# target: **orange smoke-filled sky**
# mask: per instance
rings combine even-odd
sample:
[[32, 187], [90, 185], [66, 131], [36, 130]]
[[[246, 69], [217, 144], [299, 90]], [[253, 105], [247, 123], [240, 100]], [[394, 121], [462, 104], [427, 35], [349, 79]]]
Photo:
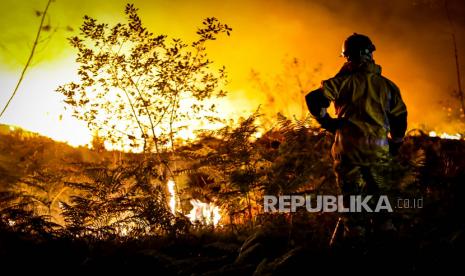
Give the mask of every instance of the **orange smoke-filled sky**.
[[[261, 104], [263, 113], [272, 114], [279, 111], [300, 113], [300, 92], [285, 64], [296, 57], [307, 68], [301, 72], [305, 90], [311, 91], [322, 80], [333, 76], [345, 60], [339, 56], [342, 41], [353, 32], [363, 33], [371, 37], [377, 48], [375, 59], [383, 68], [384, 75], [393, 80], [400, 88], [409, 110], [411, 128], [422, 124], [429, 128], [447, 131], [463, 131], [450, 121], [441, 107], [440, 101], [446, 101], [450, 93], [457, 89], [457, 83], [450, 26], [447, 20], [443, 0], [390, 1], [296, 0], [259, 0], [191, 1], [183, 0], [161, 1], [131, 1], [138, 9], [143, 22], [152, 32], [191, 41], [195, 38], [195, 31], [205, 17], [216, 17], [233, 28], [232, 36], [220, 38], [209, 45], [209, 54], [216, 66], [225, 65], [230, 76], [229, 95], [221, 107], [227, 116], [247, 115]], [[55, 31], [43, 32], [44, 42], [40, 44], [32, 66], [10, 107], [1, 119], [0, 123], [17, 125], [75, 145], [88, 143], [91, 135], [83, 123], [74, 119], [64, 112], [60, 96], [53, 91], [60, 85], [76, 79], [75, 51], [68, 45], [66, 38], [77, 33], [83, 16], [87, 15], [111, 24], [124, 21], [124, 7], [128, 0], [105, 1], [101, 0], [56, 0], [51, 4], [46, 22]], [[30, 51], [40, 19], [34, 12], [43, 10], [47, 0], [31, 0], [27, 1], [1, 0], [0, 5], [0, 107], [4, 105], [12, 91]], [[457, 39], [462, 72], [465, 72], [465, 3], [460, 0], [449, 0], [450, 13]], [[280, 77], [286, 85], [275, 89], [263, 90], [251, 78], [251, 70], [258, 72], [263, 80], [273, 86]], [[274, 93], [275, 103], [269, 104], [267, 93]], [[287, 99], [297, 99], [291, 104]], [[316, 73], [313, 68], [321, 68]]]

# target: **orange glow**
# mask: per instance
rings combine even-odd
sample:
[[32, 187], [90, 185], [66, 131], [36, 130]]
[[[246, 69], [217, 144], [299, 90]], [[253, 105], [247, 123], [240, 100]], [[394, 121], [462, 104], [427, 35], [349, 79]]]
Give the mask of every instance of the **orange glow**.
[[[219, 226], [219, 222], [221, 219], [221, 212], [220, 208], [213, 203], [205, 203], [201, 201], [193, 198], [190, 202], [193, 206], [190, 212], [186, 215], [192, 223], [199, 223], [203, 225]], [[177, 209], [176, 205], [177, 197], [175, 189], [176, 183], [172, 180], [167, 181], [167, 185], [169, 196], [169, 206], [172, 214], [176, 214]]]
[[461, 134], [458, 133], [454, 134], [449, 134], [444, 132], [440, 134], [439, 134], [434, 131], [430, 131], [429, 134], [430, 137], [440, 137], [442, 139], [460, 140], [463, 138]]
[[[341, 42], [354, 31], [369, 35], [376, 45], [375, 59], [383, 68], [383, 73], [399, 86], [409, 110], [409, 126], [424, 124], [449, 133], [458, 132], [464, 125], [458, 124], [451, 126], [445, 114], [434, 112], [424, 112], [425, 106], [437, 111], [445, 95], [454, 90], [456, 85], [453, 56], [446, 23], [436, 10], [418, 9], [409, 1], [400, 1], [390, 4], [373, 6], [370, 15], [360, 14], [369, 1], [333, 1], [329, 4], [324, 1], [292, 1], [266, 0], [250, 1], [240, 0], [216, 1], [208, 0], [194, 3], [186, 1], [138, 0], [133, 3], [139, 8], [143, 23], [156, 34], [166, 34], [171, 38], [179, 37], [188, 42], [193, 40], [196, 29], [206, 16], [214, 16], [233, 27], [232, 37], [222, 37], [209, 45], [209, 55], [215, 66], [225, 65], [230, 77], [229, 95], [217, 103], [221, 118], [234, 119], [251, 114], [261, 103], [261, 109], [269, 118], [282, 111], [286, 116], [302, 115], [302, 91], [309, 91], [317, 87], [321, 80], [334, 76], [344, 61], [339, 55]], [[66, 37], [77, 34], [84, 15], [92, 16], [102, 22], [113, 24], [124, 20], [123, 11], [127, 0], [103, 1], [84, 0], [80, 1], [62, 0], [51, 3], [49, 23], [52, 28], [58, 27], [55, 33], [45, 32], [37, 53], [16, 97], [0, 122], [18, 126], [76, 146], [89, 144], [92, 136], [85, 124], [74, 119], [63, 107], [60, 96], [53, 91], [60, 85], [76, 79], [75, 53], [67, 43]], [[2, 88], [0, 95], [0, 105], [4, 104], [13, 88], [30, 48], [39, 19], [34, 12], [43, 8], [45, 1], [26, 1], [4, 0], [0, 2], [0, 8], [3, 12], [0, 22], [3, 31], [0, 35], [0, 81]], [[305, 63], [307, 71], [298, 76], [288, 70], [282, 62], [295, 57]], [[215, 127], [204, 122], [187, 123], [188, 128], [179, 132], [179, 137], [186, 140], [195, 138], [194, 129]], [[258, 87], [251, 79], [251, 69], [259, 72], [265, 82], [272, 87], [278, 82], [285, 84], [269, 90]], [[459, 50], [464, 49], [464, 41], [459, 40]], [[462, 53], [460, 63], [465, 64]], [[320, 64], [321, 70], [313, 72]], [[404, 16], [415, 13], [416, 17]], [[300, 88], [296, 77], [302, 82]]]
[[[1, 118], [0, 123], [15, 125], [33, 132], [36, 132], [54, 139], [58, 141], [66, 142], [72, 146], [87, 145], [91, 140], [92, 136], [85, 123], [78, 121], [74, 118], [65, 110], [58, 95], [53, 91], [58, 83], [57, 81], [63, 79], [69, 79], [73, 76], [72, 72], [67, 72], [66, 67], [59, 62], [55, 62], [48, 66], [42, 69], [37, 68], [32, 70], [28, 73], [27, 80], [22, 85], [15, 99], [13, 100], [11, 108], [6, 111], [5, 115]], [[0, 97], [0, 102], [3, 104], [6, 97], [16, 81], [17, 75], [11, 72], [5, 71], [0, 71], [0, 83], [2, 83], [4, 89]]]
[[172, 214], [176, 214], [176, 198], [175, 187], [175, 183], [173, 180], [169, 180], [167, 184], [168, 187], [168, 191], [170, 195], [169, 203], [170, 209]]

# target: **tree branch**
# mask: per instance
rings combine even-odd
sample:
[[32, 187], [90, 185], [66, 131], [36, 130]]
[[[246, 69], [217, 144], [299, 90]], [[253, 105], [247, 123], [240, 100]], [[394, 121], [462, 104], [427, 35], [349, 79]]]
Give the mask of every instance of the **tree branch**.
[[0, 114], [0, 118], [1, 118], [15, 96], [16, 95], [20, 85], [21, 84], [26, 72], [29, 67], [35, 52], [37, 46], [39, 42], [40, 35], [43, 27], [44, 22], [49, 6], [52, 1], [53, 0], [48, 0], [42, 16], [38, 31], [37, 32], [31, 52], [25, 65], [22, 71], [19, 79], [12, 94], [2, 110]]
[[462, 112], [462, 113], [465, 117], [465, 105], [464, 96], [461, 83], [460, 66], [459, 62], [457, 45], [455, 32], [452, 20], [450, 16], [450, 14], [448, 6], [448, 2], [449, 1], [445, 0], [444, 3], [445, 10], [448, 22], [450, 26], [453, 45], [454, 47], [454, 53], [456, 68], [457, 80], [458, 90], [458, 94], [461, 106]]

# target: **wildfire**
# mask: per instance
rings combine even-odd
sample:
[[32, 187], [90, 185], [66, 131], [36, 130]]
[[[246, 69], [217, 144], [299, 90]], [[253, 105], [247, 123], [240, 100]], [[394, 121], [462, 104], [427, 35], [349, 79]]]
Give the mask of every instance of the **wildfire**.
[[256, 139], [260, 139], [263, 135], [264, 134], [260, 131], [257, 131], [254, 135], [254, 136]]
[[[221, 218], [221, 213], [220, 208], [213, 203], [205, 203], [197, 199], [193, 199], [190, 201], [193, 207], [190, 212], [186, 215], [192, 223], [198, 222], [204, 225], [211, 225], [215, 227], [219, 225], [219, 222]], [[176, 214], [176, 200], [175, 183], [173, 180], [169, 180], [167, 184], [168, 188], [168, 191], [170, 195], [169, 203], [170, 209], [173, 214]]]
[[176, 212], [176, 198], [175, 187], [175, 183], [173, 180], [169, 180], [167, 184], [168, 188], [168, 193], [169, 191], [170, 197], [169, 204], [172, 214], [175, 214]]
[[217, 226], [221, 218], [220, 208], [213, 203], [205, 203], [200, 201], [196, 199], [193, 199], [190, 201], [193, 206], [193, 208], [187, 216], [192, 222], [200, 222], [201, 224]]
[[430, 137], [441, 137], [439, 138], [444, 139], [460, 140], [462, 139], [462, 135], [458, 133], [456, 134], [450, 134], [443, 132], [443, 133], [439, 135], [434, 131], [430, 131], [429, 134]]

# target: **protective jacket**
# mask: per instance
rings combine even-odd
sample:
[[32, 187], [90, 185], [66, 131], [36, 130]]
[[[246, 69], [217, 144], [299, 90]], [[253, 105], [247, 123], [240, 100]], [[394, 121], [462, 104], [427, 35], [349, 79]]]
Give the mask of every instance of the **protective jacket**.
[[[400, 142], [404, 136], [407, 126], [407, 110], [402, 98], [398, 87], [391, 81], [381, 75], [381, 67], [373, 62], [373, 61], [360, 63], [346, 62], [336, 76], [322, 82], [322, 86], [306, 95], [306, 101], [309, 109], [323, 127], [335, 133], [335, 139], [332, 149], [332, 155], [335, 160], [344, 160], [351, 164], [368, 165], [375, 160], [385, 157], [389, 152], [389, 146], [391, 142], [391, 150]], [[326, 108], [329, 107], [330, 102], [334, 103], [337, 119], [332, 119], [326, 112]]]

